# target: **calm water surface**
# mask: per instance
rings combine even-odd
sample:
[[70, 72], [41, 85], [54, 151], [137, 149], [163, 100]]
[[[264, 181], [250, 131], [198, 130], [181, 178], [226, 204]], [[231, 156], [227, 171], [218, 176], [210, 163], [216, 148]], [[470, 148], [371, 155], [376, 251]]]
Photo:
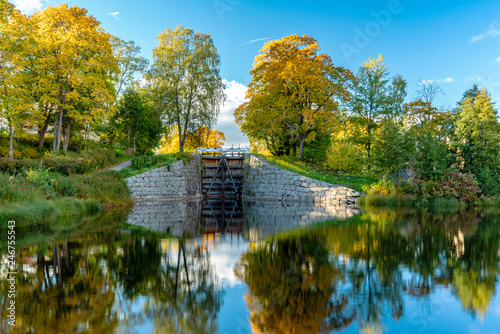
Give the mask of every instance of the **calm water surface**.
[[[215, 220], [221, 212], [219, 203], [195, 203], [167, 203], [137, 207], [130, 213], [109, 213], [70, 231], [47, 230], [39, 237], [19, 231], [19, 251], [16, 257], [18, 267], [16, 305], [17, 326], [13, 330], [7, 325], [5, 308], [7, 285], [5, 278], [1, 280], [1, 332], [22, 333], [219, 333], [226, 334], [275, 333], [500, 333], [500, 212], [471, 212], [436, 214], [412, 211], [357, 210], [260, 203], [237, 204], [224, 222]], [[3, 254], [2, 269], [6, 266]]]

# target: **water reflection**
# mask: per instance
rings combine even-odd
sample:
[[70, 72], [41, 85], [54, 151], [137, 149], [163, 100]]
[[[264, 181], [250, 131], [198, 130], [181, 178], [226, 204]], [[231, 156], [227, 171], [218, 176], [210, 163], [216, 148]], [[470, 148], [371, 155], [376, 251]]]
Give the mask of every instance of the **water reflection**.
[[[134, 207], [128, 218], [128, 223], [160, 232], [168, 232], [177, 237], [186, 236], [197, 238], [206, 234], [222, 233], [237, 234], [249, 233], [246, 237], [254, 241], [278, 232], [296, 227], [306, 226], [316, 223], [352, 217], [361, 212], [359, 209], [347, 207], [295, 202], [254, 202], [247, 201], [243, 202], [232, 199], [224, 200], [184, 201], [177, 201], [142, 203]], [[248, 226], [244, 231], [243, 226]]]
[[[354, 332], [377, 333], [390, 332], [451, 333], [469, 331], [496, 333], [500, 316], [499, 278], [500, 272], [500, 213], [465, 212], [458, 214], [433, 214], [421, 212], [371, 210], [358, 214], [347, 209], [274, 205], [270, 203], [165, 203], [161, 205], [136, 208], [129, 218], [129, 222], [140, 220], [139, 213], [143, 211], [142, 226], [156, 226], [155, 232], [124, 224], [124, 213], [109, 214], [87, 222], [70, 234], [61, 234], [50, 241], [32, 242], [21, 249], [16, 256], [18, 266], [16, 306], [18, 326], [11, 333], [222, 333], [305, 333]], [[7, 282], [0, 279], [1, 332], [9, 332], [5, 313]], [[343, 215], [348, 219], [318, 226], [312, 223]], [[167, 233], [181, 233], [179, 238], [171, 238]], [[174, 216], [172, 212], [180, 209], [186, 210]]]
[[392, 325], [406, 316], [404, 304], [417, 297], [421, 306], [428, 309], [420, 320], [414, 319], [409, 322], [427, 329], [432, 319], [436, 319], [436, 308], [442, 312], [445, 306], [434, 298], [433, 293], [442, 287], [451, 290], [453, 294], [473, 318], [477, 316], [483, 321], [498, 285], [499, 265], [499, 242], [500, 220], [498, 215], [483, 215], [472, 213], [443, 215], [385, 212], [365, 213], [351, 220], [349, 224], [337, 225], [276, 235], [254, 244], [242, 257], [237, 266], [238, 275], [248, 285], [247, 306], [252, 311], [251, 320], [255, 333], [322, 333], [349, 327], [353, 321], [361, 332], [382, 333], [387, 327], [383, 318], [390, 315]]

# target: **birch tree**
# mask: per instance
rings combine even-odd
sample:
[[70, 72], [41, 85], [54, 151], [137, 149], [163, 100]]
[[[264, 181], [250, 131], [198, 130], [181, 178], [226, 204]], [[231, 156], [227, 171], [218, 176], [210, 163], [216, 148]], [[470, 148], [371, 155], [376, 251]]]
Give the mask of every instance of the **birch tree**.
[[189, 132], [194, 132], [198, 127], [205, 126], [211, 128], [216, 122], [221, 106], [225, 99], [224, 88], [219, 72], [220, 60], [217, 50], [213, 43], [210, 35], [196, 32], [183, 26], [178, 26], [175, 30], [167, 29], [157, 37], [159, 44], [153, 50], [153, 64], [147, 76], [155, 103], [163, 115], [164, 123], [170, 127], [178, 129], [179, 145], [179, 151], [183, 153], [186, 137]]

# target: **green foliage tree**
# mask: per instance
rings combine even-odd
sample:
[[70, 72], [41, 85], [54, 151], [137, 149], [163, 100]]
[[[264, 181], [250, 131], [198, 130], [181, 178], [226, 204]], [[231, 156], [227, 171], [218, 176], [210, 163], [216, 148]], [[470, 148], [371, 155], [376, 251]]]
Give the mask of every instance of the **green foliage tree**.
[[357, 77], [359, 83], [354, 90], [353, 96], [350, 102], [350, 109], [354, 117], [351, 119], [356, 122], [361, 122], [365, 129], [362, 139], [365, 143], [368, 158], [370, 158], [372, 142], [372, 134], [373, 130], [376, 126], [376, 121], [380, 120], [381, 116], [387, 113], [387, 107], [390, 101], [389, 92], [389, 72], [383, 62], [383, 58], [380, 54], [377, 59], [370, 58], [362, 64], [357, 73]]
[[205, 126], [212, 128], [217, 118], [221, 104], [225, 101], [224, 88], [219, 72], [220, 59], [210, 35], [197, 32], [179, 25], [175, 30], [167, 29], [158, 36], [159, 44], [153, 51], [153, 64], [147, 75], [151, 88], [155, 104], [159, 109], [167, 125], [176, 126], [178, 130], [179, 140], [179, 151], [184, 152], [185, 138], [189, 132], [194, 132], [198, 127]]
[[414, 153], [410, 161], [411, 166], [414, 172], [416, 172], [420, 179], [426, 181], [434, 181], [438, 182], [441, 181], [449, 166], [450, 155], [448, 146], [445, 140], [434, 133], [430, 131], [424, 131], [418, 136], [416, 141]]
[[113, 36], [111, 39], [112, 48], [118, 62], [119, 72], [111, 73], [114, 75], [113, 79], [115, 86], [116, 95], [118, 96], [129, 86], [136, 81], [134, 76], [139, 73], [144, 73], [149, 65], [149, 61], [140, 55], [141, 48], [136, 45], [134, 41], [129, 41], [127, 42]]
[[398, 179], [403, 171], [406, 167], [409, 155], [409, 147], [404, 129], [399, 124], [392, 120], [384, 120], [375, 135], [373, 143], [373, 153], [371, 158], [373, 163], [374, 171], [385, 176], [390, 176]]
[[132, 148], [136, 151], [143, 153], [149, 152], [158, 145], [162, 132], [161, 118], [157, 110], [150, 105], [147, 100], [146, 93], [135, 90], [131, 88], [127, 88], [123, 96], [118, 103], [117, 112], [112, 118], [111, 123], [115, 131], [116, 136], [120, 143], [125, 144], [129, 149]]
[[[479, 177], [484, 177], [478, 180], [483, 188], [486, 183], [496, 182], [488, 175], [497, 175], [500, 164], [500, 125], [498, 121], [496, 110], [489, 94], [485, 89], [481, 89], [477, 93], [475, 88], [466, 92], [456, 111], [454, 126], [454, 132], [452, 140], [452, 146], [458, 158], [459, 167], [464, 171], [472, 173]], [[488, 188], [495, 189], [496, 187], [490, 184]]]

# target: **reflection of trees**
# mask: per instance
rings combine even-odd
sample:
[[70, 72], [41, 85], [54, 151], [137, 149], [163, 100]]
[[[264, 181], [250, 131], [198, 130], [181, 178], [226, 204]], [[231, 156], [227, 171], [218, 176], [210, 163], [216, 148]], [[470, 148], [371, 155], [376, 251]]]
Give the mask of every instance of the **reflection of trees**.
[[[211, 265], [208, 253], [197, 249], [185, 242], [178, 243], [176, 239], [162, 239], [158, 234], [145, 231], [134, 231], [121, 234], [114, 228], [103, 230], [100, 225], [95, 233], [79, 233], [77, 238], [65, 238], [23, 248], [16, 256], [20, 272], [17, 276], [17, 292], [16, 296], [18, 331], [24, 333], [67, 333], [80, 332], [103, 333], [128, 332], [131, 327], [150, 321], [158, 332], [187, 333], [214, 333], [216, 329], [216, 316], [222, 301], [222, 291], [218, 289], [217, 278]], [[4, 307], [1, 312], [0, 330], [7, 328], [5, 310], [7, 282], [0, 279], [0, 308]], [[166, 249], [162, 246], [166, 242], [176, 247]]]
[[488, 216], [483, 217], [481, 224], [478, 227], [476, 233], [464, 238], [464, 243], [463, 254], [457, 259], [450, 257], [449, 261], [453, 274], [451, 280], [453, 284], [453, 290], [461, 302], [464, 307], [474, 315], [478, 314], [482, 319], [488, 308], [495, 291], [496, 276], [500, 273], [498, 252], [500, 243], [500, 220], [498, 216]]
[[[272, 333], [315, 332], [333, 328], [346, 327], [354, 320], [362, 332], [381, 333], [384, 328], [381, 318], [388, 313], [396, 320], [404, 315], [404, 296], [420, 297], [429, 296], [437, 285], [451, 285], [452, 290], [465, 308], [473, 314], [484, 315], [495, 292], [496, 278], [499, 273], [500, 220], [498, 215], [491, 215], [469, 212], [458, 214], [433, 214], [422, 212], [389, 213], [382, 211], [363, 214], [350, 220], [349, 224], [340, 224], [287, 234], [279, 235], [253, 247], [242, 258], [236, 269], [239, 276], [250, 286], [246, 302], [252, 310], [252, 325], [260, 331]], [[431, 312], [430, 298], [424, 298], [419, 302], [424, 304], [426, 312]], [[317, 309], [309, 303], [318, 291], [322, 293], [315, 302]], [[300, 248], [310, 257], [309, 263], [305, 254], [301, 261]], [[313, 251], [305, 252], [306, 242]], [[430, 313], [422, 317], [430, 317]]]
[[[340, 273], [334, 269], [331, 259], [326, 248], [324, 235], [314, 234], [297, 235], [270, 239], [265, 242], [254, 245], [250, 251], [245, 254], [237, 265], [236, 275], [248, 285], [249, 293], [246, 297], [248, 306], [251, 310], [251, 321], [254, 329], [259, 332], [268, 333], [315, 333], [345, 327], [351, 323], [352, 315], [345, 316], [343, 311], [346, 305], [345, 298], [337, 294], [332, 283]], [[334, 303], [331, 299], [336, 296]]]
[[218, 281], [211, 263], [208, 251], [197, 248], [192, 244], [187, 245], [183, 239], [176, 243], [177, 254], [164, 254], [161, 267], [156, 272], [156, 276], [150, 288], [154, 297], [147, 300], [145, 309], [154, 324], [155, 333], [215, 333], [217, 329], [216, 318], [222, 302], [223, 291], [219, 289]]

